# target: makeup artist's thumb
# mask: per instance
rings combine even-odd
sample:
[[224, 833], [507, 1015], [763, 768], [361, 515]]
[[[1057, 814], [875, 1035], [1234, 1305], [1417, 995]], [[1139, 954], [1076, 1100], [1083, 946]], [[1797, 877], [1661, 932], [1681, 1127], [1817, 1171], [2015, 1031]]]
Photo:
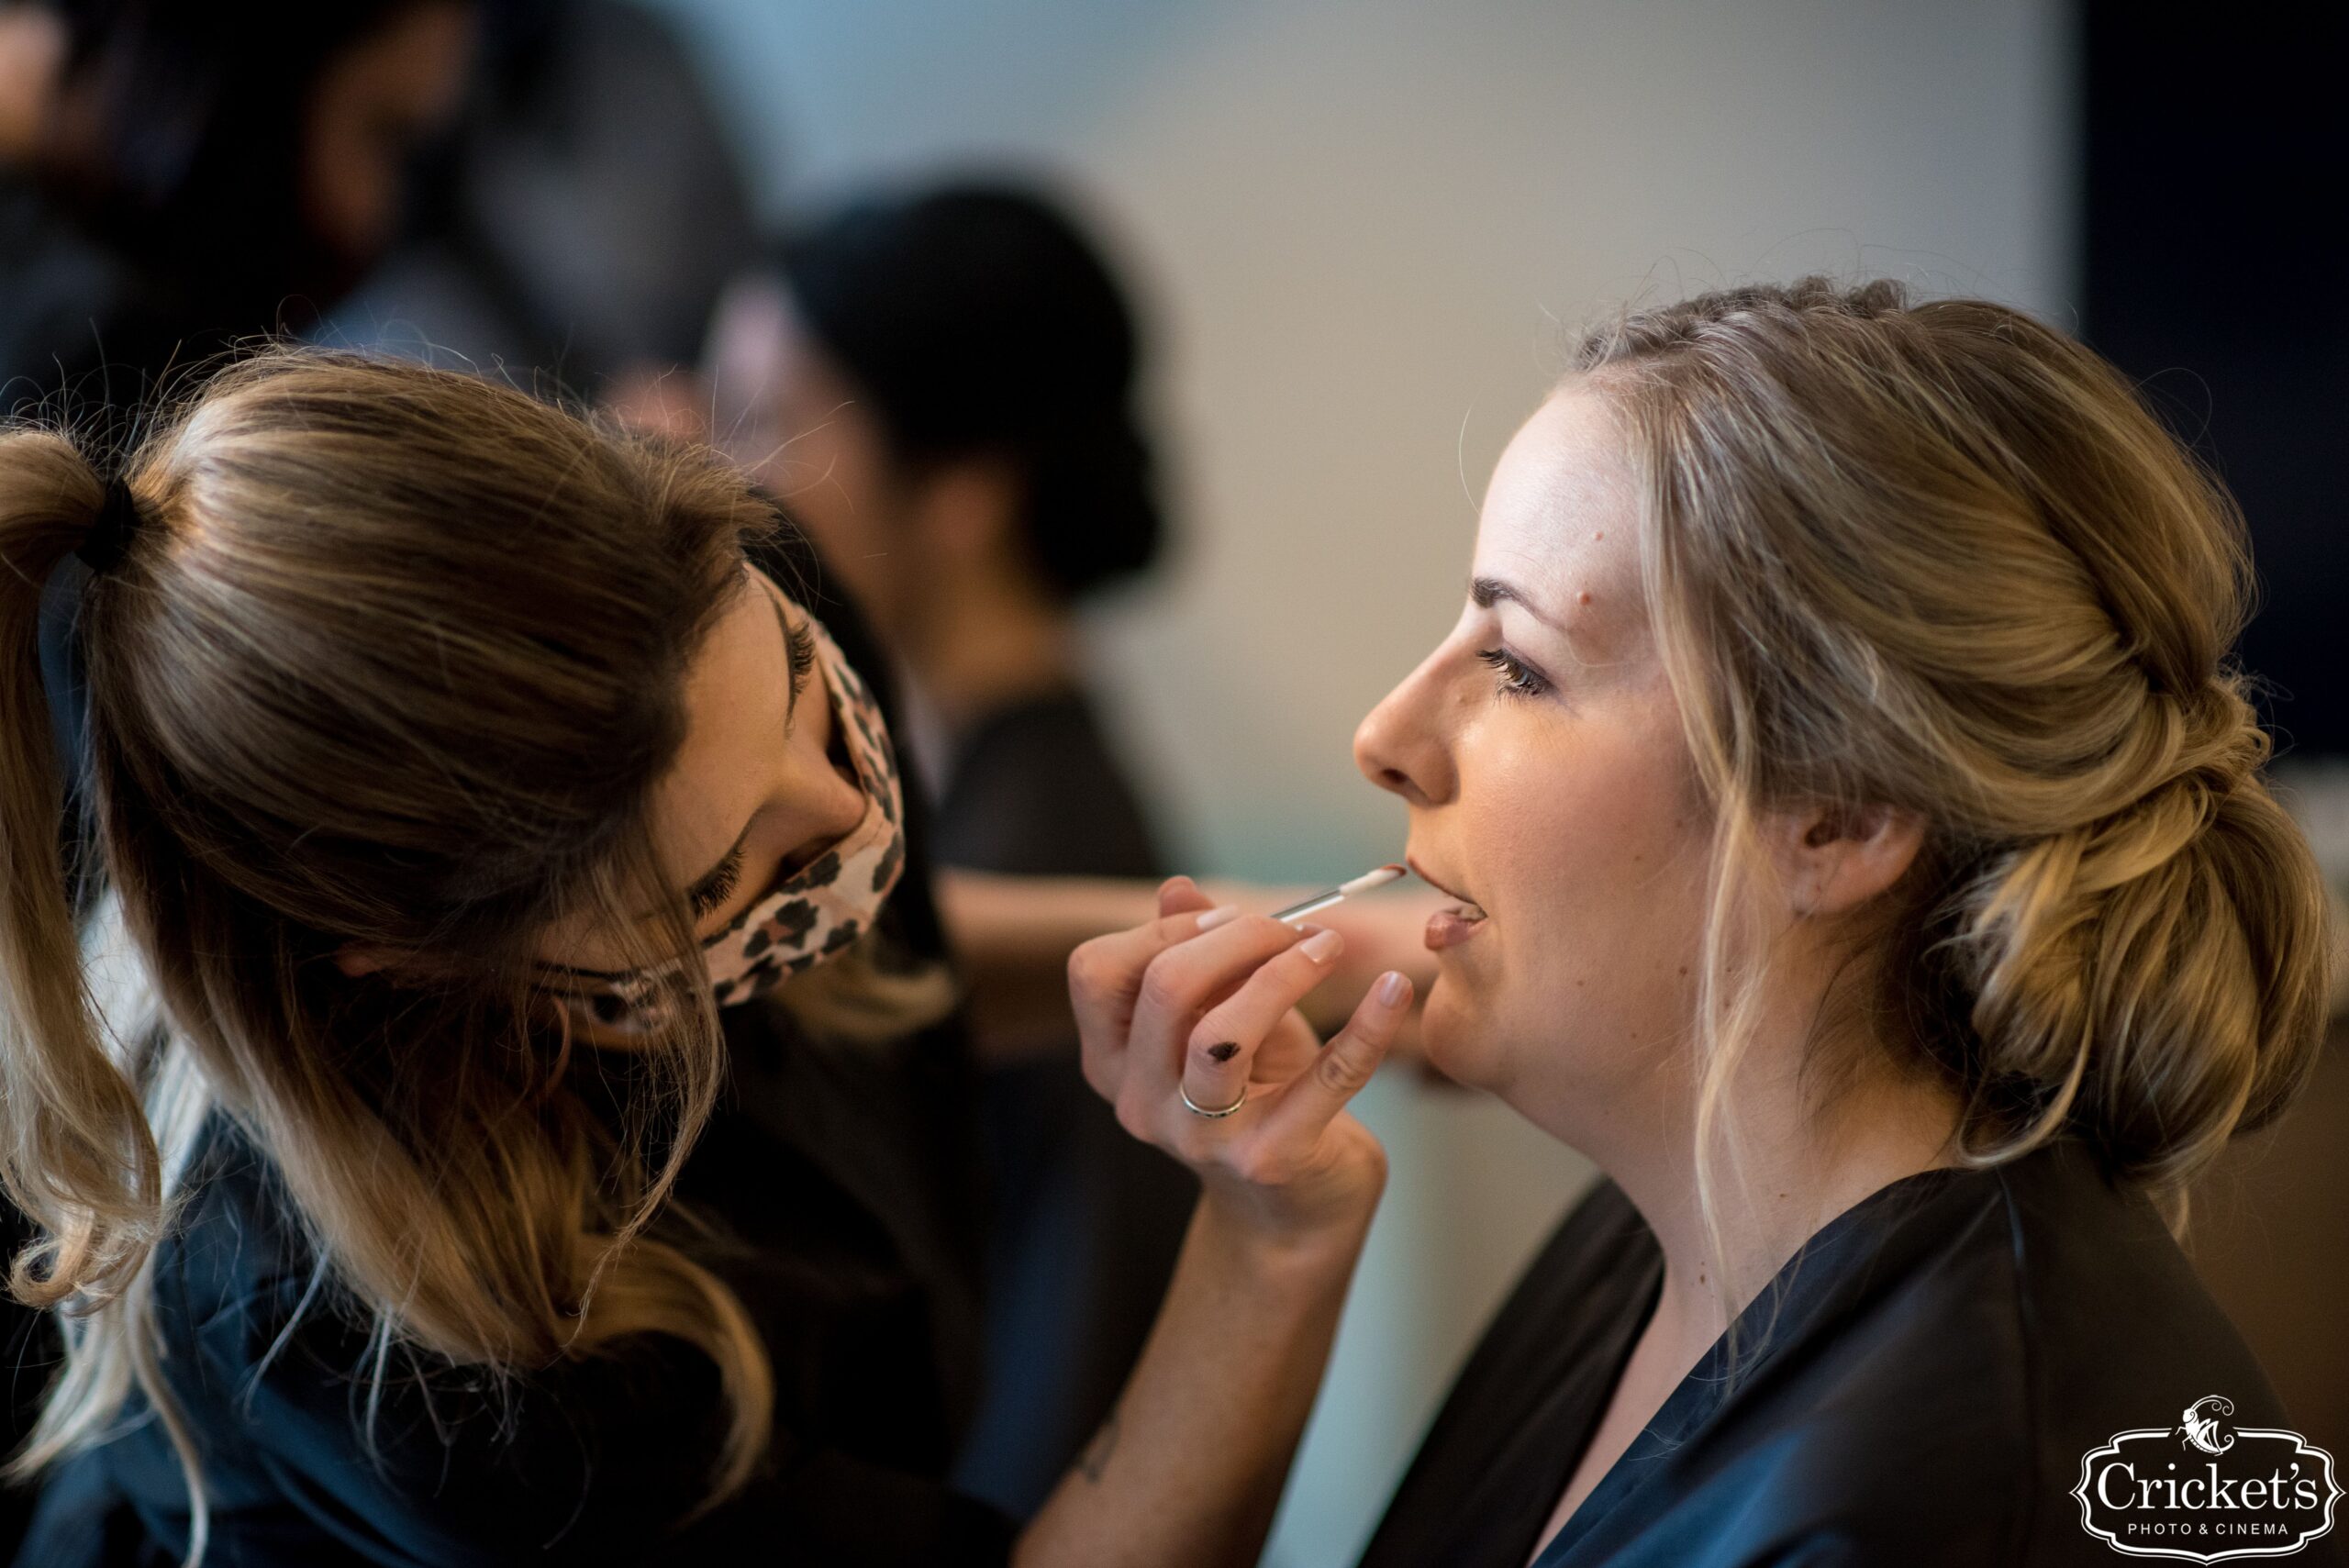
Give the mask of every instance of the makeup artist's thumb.
[[1292, 1084], [1268, 1119], [1278, 1132], [1316, 1136], [1373, 1077], [1397, 1036], [1409, 1009], [1413, 987], [1408, 977], [1391, 970], [1376, 981], [1342, 1029], [1329, 1040], [1308, 1071]]

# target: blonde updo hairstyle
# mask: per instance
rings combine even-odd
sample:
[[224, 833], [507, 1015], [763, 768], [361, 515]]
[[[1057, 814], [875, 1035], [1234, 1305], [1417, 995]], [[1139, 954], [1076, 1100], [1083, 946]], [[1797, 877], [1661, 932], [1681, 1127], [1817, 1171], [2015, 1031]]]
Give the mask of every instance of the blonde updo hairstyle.
[[1928, 824], [1923, 851], [1881, 908], [1880, 943], [1835, 1006], [1861, 1015], [1954, 1093], [1961, 1159], [1994, 1165], [2068, 1133], [2089, 1141], [2116, 1176], [2147, 1184], [2182, 1227], [2186, 1187], [2236, 1132], [2261, 1125], [2289, 1101], [2314, 1062], [2326, 998], [2323, 892], [2310, 849], [2261, 776], [2270, 748], [2229, 651], [2248, 614], [2249, 555], [2236, 508], [2109, 363], [2018, 310], [1974, 298], [1915, 302], [1890, 282], [1844, 289], [1814, 277], [1786, 287], [1742, 287], [1623, 317], [1585, 339], [1573, 367], [1624, 419], [1642, 481], [1643, 591], [1703, 791], [1716, 810], [1712, 906], [1699, 988], [1698, 1143], [1700, 1202], [1717, 1217], [1736, 1141], [1727, 1093], [1751, 1030], [1764, 955], [1741, 922], [1762, 864], [1758, 814], [1785, 803], [1906, 808]]

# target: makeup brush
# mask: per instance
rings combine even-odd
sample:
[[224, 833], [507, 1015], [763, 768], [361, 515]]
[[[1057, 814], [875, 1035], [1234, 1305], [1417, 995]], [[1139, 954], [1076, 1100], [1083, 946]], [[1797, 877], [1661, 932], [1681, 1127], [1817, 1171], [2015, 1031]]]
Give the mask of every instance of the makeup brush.
[[1406, 866], [1389, 863], [1272, 914], [1273, 919], [1292, 924], [1355, 895], [1387, 885], [1406, 874]]

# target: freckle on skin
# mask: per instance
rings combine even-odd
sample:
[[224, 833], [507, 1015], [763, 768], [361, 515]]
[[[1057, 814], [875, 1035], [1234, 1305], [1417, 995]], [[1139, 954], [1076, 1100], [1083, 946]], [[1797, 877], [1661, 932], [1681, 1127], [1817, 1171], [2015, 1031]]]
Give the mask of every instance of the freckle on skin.
[[1592, 602], [1592, 596], [1587, 591], [1578, 594], [1578, 603], [1586, 605]]

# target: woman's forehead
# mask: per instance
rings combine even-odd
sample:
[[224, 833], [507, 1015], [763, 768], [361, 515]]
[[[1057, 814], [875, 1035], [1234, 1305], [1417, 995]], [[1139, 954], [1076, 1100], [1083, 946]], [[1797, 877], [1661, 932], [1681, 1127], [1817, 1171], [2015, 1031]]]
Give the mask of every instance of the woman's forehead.
[[1584, 659], [1620, 656], [1645, 628], [1641, 592], [1636, 487], [1620, 421], [1599, 394], [1576, 384], [1552, 395], [1522, 426], [1497, 463], [1480, 517], [1473, 575], [1480, 581], [1506, 584], [1536, 617], [1564, 630]]

